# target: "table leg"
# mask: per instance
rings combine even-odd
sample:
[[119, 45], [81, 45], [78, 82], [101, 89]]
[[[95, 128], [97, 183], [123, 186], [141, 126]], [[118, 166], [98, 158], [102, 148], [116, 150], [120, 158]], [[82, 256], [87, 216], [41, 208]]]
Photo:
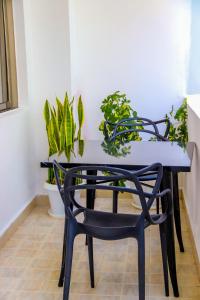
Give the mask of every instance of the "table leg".
[[[177, 280], [176, 263], [175, 250], [174, 231], [173, 210], [169, 215], [166, 223], [167, 229], [167, 249], [168, 263], [170, 276], [174, 294], [175, 297], [179, 297], [178, 283]], [[172, 174], [170, 171], [164, 170], [163, 182], [162, 183], [163, 188], [170, 188], [172, 191], [172, 193], [167, 195], [166, 202], [171, 196], [172, 198], [173, 192]], [[162, 201], [162, 205], [164, 205], [167, 203], [164, 201]], [[173, 202], [173, 197], [172, 199], [172, 204]]]
[[177, 172], [173, 172], [173, 194], [174, 212], [174, 217], [175, 223], [176, 233], [178, 240], [181, 253], [182, 252], [184, 252], [184, 248], [182, 235], [181, 222], [180, 208], [179, 191], [178, 174]]

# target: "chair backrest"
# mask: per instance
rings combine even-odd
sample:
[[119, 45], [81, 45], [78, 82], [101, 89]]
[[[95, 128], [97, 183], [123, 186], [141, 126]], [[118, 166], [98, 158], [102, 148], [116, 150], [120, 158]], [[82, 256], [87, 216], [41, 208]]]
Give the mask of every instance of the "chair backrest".
[[[131, 118], [123, 119], [116, 123], [116, 124], [106, 121], [104, 125], [104, 131], [106, 138], [112, 141], [116, 140], [118, 138], [123, 138], [123, 137], [135, 132], [146, 133], [152, 137], [150, 138], [154, 138], [158, 141], [167, 141], [167, 137], [169, 133], [170, 125], [170, 123], [168, 119], [164, 119], [155, 121], [153, 121], [149, 119], [141, 117], [135, 117]], [[164, 134], [160, 134], [160, 132], [158, 128], [158, 125], [163, 123], [167, 126], [166, 127]], [[108, 126], [113, 129], [113, 134], [109, 137], [107, 133], [107, 126]]]
[[[66, 170], [59, 165], [55, 160], [54, 162], [54, 168], [56, 176], [56, 180], [65, 206], [65, 212], [68, 218], [72, 218], [76, 223], [76, 219], [74, 216], [74, 212], [72, 209], [72, 205], [79, 211], [84, 211], [84, 207], [78, 203], [74, 197], [75, 190], [107, 190], [121, 192], [125, 192], [135, 194], [139, 196], [140, 201], [142, 208], [141, 217], [147, 219], [150, 223], [154, 224], [158, 224], [162, 219], [167, 217], [168, 211], [170, 207], [166, 207], [166, 211], [157, 217], [156, 220], [152, 217], [150, 213], [150, 209], [155, 199], [161, 195], [165, 192], [169, 192], [169, 190], [159, 193], [163, 173], [163, 169], [161, 163], [157, 163], [134, 172], [118, 168], [111, 167], [97, 166], [84, 166], [76, 167]], [[144, 192], [142, 185], [139, 179], [146, 174], [149, 174], [149, 172], [154, 172], [156, 175], [155, 183], [150, 192]], [[113, 183], [122, 179], [130, 181], [134, 183], [135, 188], [133, 188], [104, 184], [108, 182], [113, 182]], [[64, 188], [64, 193], [63, 188], [60, 184], [58, 176], [59, 170], [65, 173]], [[88, 171], [92, 171], [96, 174], [100, 171], [102, 175], [86, 175]], [[80, 179], [85, 182], [77, 185], [76, 182], [80, 182]]]

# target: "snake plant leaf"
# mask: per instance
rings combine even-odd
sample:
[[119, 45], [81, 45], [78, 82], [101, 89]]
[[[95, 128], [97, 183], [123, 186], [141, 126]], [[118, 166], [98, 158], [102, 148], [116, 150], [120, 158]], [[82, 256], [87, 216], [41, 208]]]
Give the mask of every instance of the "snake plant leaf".
[[54, 136], [54, 139], [56, 143], [58, 151], [60, 148], [60, 143], [59, 130], [57, 120], [56, 111], [51, 109], [51, 120], [52, 128], [52, 132]]
[[67, 92], [65, 93], [64, 104], [64, 110], [65, 110], [67, 105], [69, 105], [69, 98]]
[[84, 140], [79, 140], [78, 143], [78, 152], [81, 157], [83, 156], [84, 150]]
[[65, 149], [65, 123], [63, 119], [60, 127], [60, 147], [59, 156]]
[[52, 120], [51, 120], [48, 127], [47, 131], [48, 135], [49, 147], [49, 157], [58, 152], [58, 148], [55, 140], [54, 132], [54, 128]]
[[69, 146], [65, 147], [65, 154], [67, 158], [68, 161], [70, 161], [71, 151], [71, 145], [67, 145]]
[[48, 128], [50, 120], [50, 106], [48, 100], [46, 100], [45, 103], [43, 113], [44, 118], [46, 125], [46, 129]]
[[66, 102], [64, 109], [65, 108], [64, 114], [65, 132], [66, 146], [68, 146], [72, 145], [72, 139], [73, 141], [72, 136], [73, 131], [72, 124], [72, 116], [70, 107], [69, 102]]
[[84, 119], [84, 112], [82, 98], [80, 94], [78, 101], [78, 119], [79, 123], [78, 136], [79, 141], [81, 138], [81, 131]]
[[77, 140], [76, 135], [75, 137], [76, 129], [76, 123], [74, 121], [73, 130], [73, 141]]
[[48, 178], [47, 182], [51, 184], [55, 184], [55, 179], [54, 172], [53, 168], [48, 168]]
[[71, 108], [72, 107], [74, 102], [74, 99], [76, 98], [73, 97], [70, 103]]
[[71, 111], [72, 125], [72, 143], [74, 143], [75, 135], [75, 130], [76, 130], [74, 118], [73, 111], [73, 106], [71, 106]]
[[53, 107], [53, 111], [55, 116], [56, 116], [56, 110], [54, 106]]
[[57, 110], [57, 116], [58, 128], [60, 129], [63, 117], [63, 106], [60, 100], [58, 99], [60, 98], [56, 98]]

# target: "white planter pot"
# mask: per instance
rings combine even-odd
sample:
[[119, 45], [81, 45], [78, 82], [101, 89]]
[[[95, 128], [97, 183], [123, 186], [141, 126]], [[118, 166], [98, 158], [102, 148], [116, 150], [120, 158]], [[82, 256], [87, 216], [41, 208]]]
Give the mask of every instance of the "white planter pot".
[[[46, 182], [45, 181], [44, 187], [48, 194], [50, 204], [50, 208], [48, 211], [49, 215], [53, 217], [62, 218], [65, 216], [64, 207], [61, 197], [59, 193], [57, 185], [50, 184]], [[78, 191], [75, 191], [75, 198], [78, 203], [80, 199], [80, 191], [76, 190]]]
[[65, 216], [64, 208], [64, 204], [63, 203], [60, 195], [58, 189], [57, 185], [46, 183], [48, 182], [45, 182], [44, 187], [48, 194], [50, 205], [50, 207], [48, 211], [49, 215], [53, 217], [62, 218]]

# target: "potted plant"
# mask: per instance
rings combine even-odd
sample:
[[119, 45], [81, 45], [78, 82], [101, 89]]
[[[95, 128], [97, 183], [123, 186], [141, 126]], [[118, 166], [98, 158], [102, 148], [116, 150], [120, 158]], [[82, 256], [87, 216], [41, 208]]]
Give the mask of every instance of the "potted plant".
[[[114, 128], [112, 124], [117, 124], [120, 120], [128, 118], [132, 118], [137, 117], [137, 111], [134, 110], [130, 105], [130, 101], [127, 97], [126, 94], [123, 94], [118, 91], [117, 91], [112, 94], [108, 95], [102, 102], [102, 104], [100, 108], [104, 115], [104, 120], [101, 121], [99, 128], [100, 132], [101, 130], [106, 138], [112, 134]], [[133, 132], [123, 136], [124, 137], [123, 142], [127, 142], [133, 140], [139, 141], [141, 138], [138, 132]], [[127, 129], [124, 126], [123, 130]], [[123, 137], [119, 137], [122, 142], [121, 138]]]
[[[106, 140], [112, 135], [115, 124], [119, 122], [121, 119], [132, 118], [137, 117], [137, 112], [130, 105], [130, 99], [128, 99], [125, 93], [121, 93], [119, 90], [107, 96], [104, 100], [103, 98], [102, 104], [100, 108], [103, 114], [104, 118], [101, 122], [99, 126], [99, 130], [103, 133], [105, 139], [102, 144], [104, 151], [110, 154], [114, 154], [119, 156], [124, 154], [127, 155], [128, 148], [124, 145], [128, 142], [132, 140], [138, 141], [142, 140], [138, 132], [133, 132], [116, 138], [115, 142], [110, 143]], [[125, 186], [125, 180], [121, 180], [116, 183], [120, 186]], [[127, 129], [123, 126], [123, 130]]]
[[185, 146], [188, 141], [188, 135], [187, 120], [188, 116], [187, 109], [187, 99], [185, 98], [180, 106], [175, 112], [173, 105], [169, 114], [170, 115], [166, 114], [166, 118], [170, 120], [170, 126], [168, 138], [171, 141], [176, 141]]
[[[66, 94], [63, 103], [56, 97], [56, 105], [51, 105], [48, 100], [45, 101], [43, 113], [45, 122], [49, 148], [48, 156], [50, 157], [55, 154], [59, 155], [64, 152], [66, 156], [67, 160], [69, 160], [74, 147], [74, 142], [78, 140], [82, 150], [83, 144], [81, 138], [81, 131], [83, 123], [84, 116], [83, 105], [81, 96], [79, 97], [78, 102], [78, 131], [74, 116], [74, 98], [70, 101], [66, 92]], [[60, 198], [55, 179], [53, 168], [48, 168], [48, 178], [44, 186], [48, 193], [50, 204], [49, 215], [57, 217], [64, 217], [64, 206]], [[64, 174], [60, 174], [62, 182], [64, 180], [63, 175]]]

